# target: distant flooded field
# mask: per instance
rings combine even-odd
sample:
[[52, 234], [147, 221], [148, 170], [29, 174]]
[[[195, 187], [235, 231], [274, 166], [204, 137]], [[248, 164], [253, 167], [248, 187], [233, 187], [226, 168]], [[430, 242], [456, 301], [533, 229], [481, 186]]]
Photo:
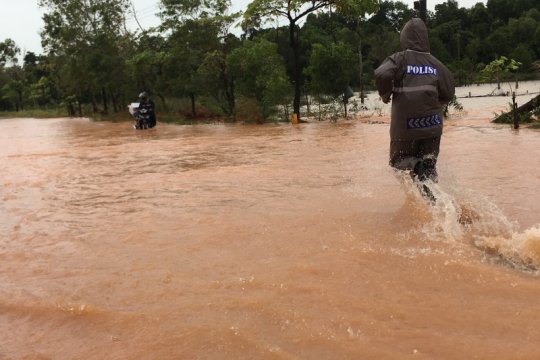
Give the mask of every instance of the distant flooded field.
[[[134, 131], [129, 123], [92, 122], [86, 119], [0, 119], [0, 334], [0, 359], [406, 359], [537, 359], [540, 355], [540, 218], [540, 131], [489, 123], [494, 113], [504, 110], [510, 97], [459, 98], [465, 109], [446, 120], [439, 161], [440, 183], [433, 188], [438, 200], [434, 207], [426, 204], [407, 180], [395, 174], [388, 166], [388, 108], [368, 97], [369, 110], [352, 119], [304, 124], [158, 126], [148, 131]], [[471, 213], [472, 224], [461, 225], [457, 220], [462, 208]], [[520, 84], [519, 91], [540, 92], [539, 82]], [[481, 87], [458, 88], [458, 95], [479, 92]], [[524, 93], [518, 103], [534, 96]]]

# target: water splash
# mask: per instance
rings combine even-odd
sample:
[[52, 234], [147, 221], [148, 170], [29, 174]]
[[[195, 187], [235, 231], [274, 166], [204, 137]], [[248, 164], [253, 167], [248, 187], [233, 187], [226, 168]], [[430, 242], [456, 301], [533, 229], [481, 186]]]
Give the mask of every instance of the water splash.
[[511, 236], [491, 235], [478, 235], [474, 236], [474, 245], [484, 250], [488, 253], [497, 257], [504, 262], [508, 263], [519, 269], [536, 271], [540, 270], [540, 225], [536, 225], [522, 232], [513, 232]]
[[[456, 187], [451, 187], [447, 191], [439, 184], [428, 181], [427, 185], [437, 200], [430, 208], [432, 214], [433, 222], [424, 226], [423, 231], [432, 238], [438, 237], [450, 242], [459, 241], [468, 238], [472, 239], [472, 244], [483, 251], [501, 261], [520, 269], [540, 271], [540, 223], [522, 232], [518, 231], [518, 224], [510, 221], [497, 205], [478, 194]], [[415, 191], [418, 197], [422, 197], [419, 191]]]
[[[444, 190], [440, 185], [429, 180], [421, 184], [416, 183], [408, 176], [404, 176], [402, 180], [405, 186], [408, 195], [413, 196], [420, 203], [429, 205], [427, 206], [433, 220], [423, 225], [422, 231], [429, 239], [448, 242], [458, 242], [463, 236], [466, 229], [461, 222], [462, 207], [455, 196]], [[423, 193], [422, 186], [427, 186], [430, 195], [427, 198]], [[429, 200], [432, 195], [436, 200], [434, 201]]]

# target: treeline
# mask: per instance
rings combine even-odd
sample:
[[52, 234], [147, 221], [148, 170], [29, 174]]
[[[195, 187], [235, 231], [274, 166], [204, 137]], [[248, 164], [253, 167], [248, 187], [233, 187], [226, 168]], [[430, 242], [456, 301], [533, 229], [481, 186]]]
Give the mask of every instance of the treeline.
[[[311, 106], [314, 99], [319, 103], [333, 99], [341, 99], [350, 86], [360, 92], [373, 86], [373, 70], [390, 54], [399, 50], [399, 32], [406, 21], [415, 16], [415, 11], [400, 1], [354, 0], [324, 0], [291, 2], [284, 0], [254, 0], [243, 14], [231, 13], [228, 0], [161, 0], [159, 14], [161, 26], [145, 31], [132, 31], [126, 27], [126, 17], [133, 16], [129, 0], [39, 0], [46, 12], [41, 36], [44, 54], [22, 53], [10, 38], [0, 42], [0, 111], [13, 111], [32, 108], [49, 109], [63, 107], [71, 117], [124, 112], [126, 104], [134, 100], [140, 91], [147, 90], [156, 101], [159, 112], [187, 118], [206, 118], [216, 116], [229, 119], [260, 121], [289, 117], [292, 112], [300, 114], [301, 105]], [[503, 55], [521, 63], [517, 76], [523, 79], [537, 78], [536, 68], [540, 57], [540, 2], [536, 0], [489, 0], [467, 9], [459, 6], [457, 1], [449, 0], [428, 13], [428, 26], [432, 53], [451, 68], [458, 85], [482, 81], [478, 76], [485, 65]], [[240, 36], [234, 26], [239, 22], [243, 28]]]

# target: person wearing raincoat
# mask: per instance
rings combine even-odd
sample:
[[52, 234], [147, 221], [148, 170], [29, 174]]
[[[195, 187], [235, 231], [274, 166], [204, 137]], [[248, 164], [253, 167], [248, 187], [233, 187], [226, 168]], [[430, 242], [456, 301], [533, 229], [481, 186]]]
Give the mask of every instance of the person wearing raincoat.
[[156, 126], [157, 120], [156, 122], [155, 107], [154, 102], [150, 99], [148, 93], [143, 91], [139, 95], [139, 99], [140, 101], [138, 110], [143, 111], [147, 113], [149, 117], [149, 121], [147, 125], [147, 128], [152, 128]]
[[381, 65], [375, 70], [375, 81], [379, 95], [384, 103], [392, 102], [391, 111], [390, 140], [390, 167], [401, 170], [409, 170], [413, 179], [422, 182], [429, 179], [437, 183], [437, 172], [436, 167], [443, 127], [443, 109], [454, 97], [455, 89], [452, 75], [443, 63], [430, 54], [430, 48], [426, 26], [420, 18], [414, 18], [406, 23], [400, 35], [400, 43], [403, 51], [395, 53], [385, 59]]

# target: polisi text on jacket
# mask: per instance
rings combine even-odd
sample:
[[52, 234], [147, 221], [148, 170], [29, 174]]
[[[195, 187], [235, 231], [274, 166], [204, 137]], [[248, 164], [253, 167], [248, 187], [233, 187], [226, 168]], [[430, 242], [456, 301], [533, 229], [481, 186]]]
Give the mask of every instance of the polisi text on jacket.
[[429, 65], [407, 65], [406, 70], [406, 74], [411, 75], [432, 75], [437, 76], [437, 69]]

